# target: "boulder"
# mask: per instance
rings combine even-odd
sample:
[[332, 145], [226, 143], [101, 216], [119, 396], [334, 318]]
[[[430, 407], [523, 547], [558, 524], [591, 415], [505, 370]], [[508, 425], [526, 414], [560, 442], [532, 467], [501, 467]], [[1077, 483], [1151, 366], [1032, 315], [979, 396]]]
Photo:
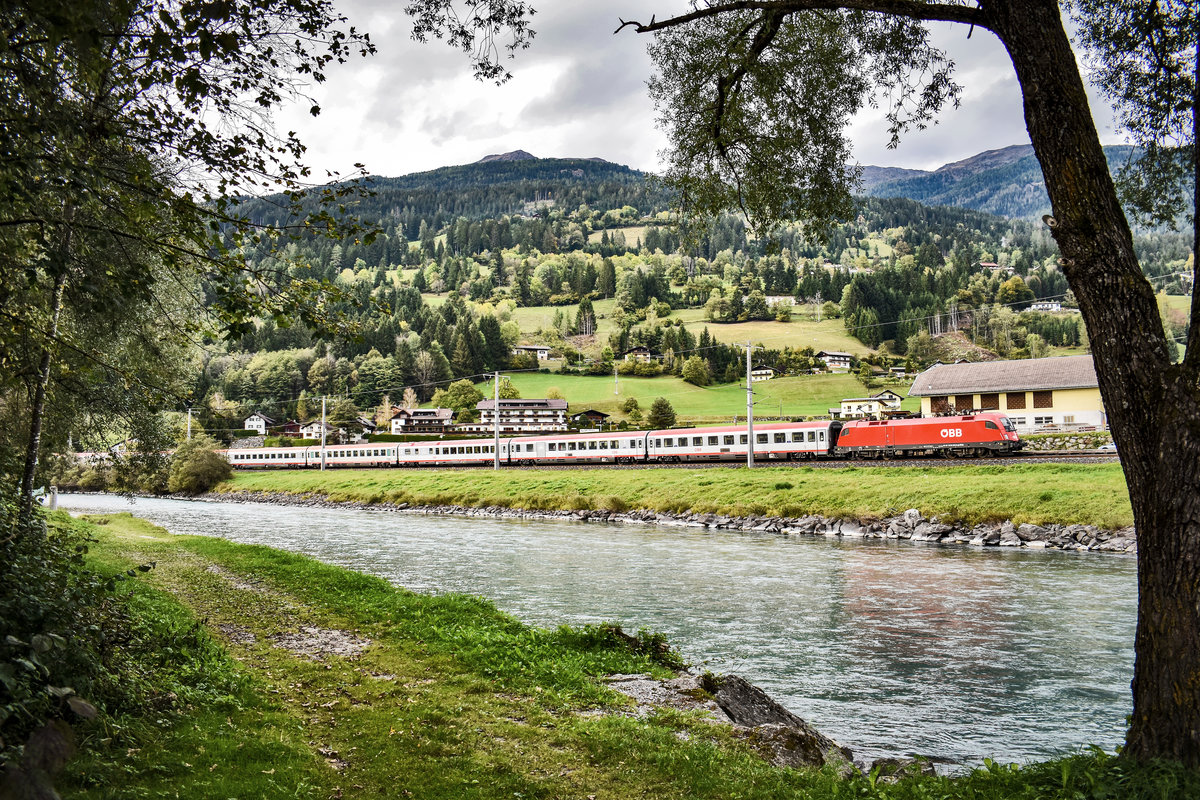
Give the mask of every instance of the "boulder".
[[1015, 533], [1024, 542], [1046, 539], [1047, 535], [1047, 529], [1043, 527], [1036, 525], [1025, 523], [1017, 527]]
[[772, 763], [781, 766], [821, 768], [827, 764], [835, 765], [847, 775], [854, 772], [852, 752], [814, 729], [806, 722], [780, 705], [760, 689], [735, 675], [717, 676], [706, 674], [700, 680], [701, 687], [710, 694], [719, 706], [736, 726], [751, 729], [748, 738], [758, 746]]

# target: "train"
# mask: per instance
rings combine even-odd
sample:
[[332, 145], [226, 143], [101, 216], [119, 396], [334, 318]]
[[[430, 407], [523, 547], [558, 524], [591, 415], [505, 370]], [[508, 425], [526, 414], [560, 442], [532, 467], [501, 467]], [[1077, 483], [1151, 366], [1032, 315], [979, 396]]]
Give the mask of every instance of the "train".
[[[987, 412], [975, 414], [878, 420], [785, 422], [754, 425], [754, 459], [773, 462], [839, 458], [974, 457], [1015, 453], [1024, 446], [1009, 418], [1001, 413]], [[549, 464], [629, 464], [746, 461], [749, 444], [746, 425], [582, 433], [552, 433], [502, 437], [499, 441], [499, 463], [504, 466], [531, 466]], [[335, 445], [299, 447], [230, 449], [222, 452], [235, 469], [332, 467], [385, 467], [490, 466], [496, 461], [495, 440], [474, 438], [412, 442]]]

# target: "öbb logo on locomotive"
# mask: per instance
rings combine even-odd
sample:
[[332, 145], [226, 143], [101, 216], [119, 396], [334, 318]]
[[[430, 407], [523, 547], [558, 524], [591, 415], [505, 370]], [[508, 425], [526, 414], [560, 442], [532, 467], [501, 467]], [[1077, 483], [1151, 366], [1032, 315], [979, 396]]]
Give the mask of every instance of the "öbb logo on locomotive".
[[1008, 416], [997, 412], [982, 412], [960, 416], [849, 421], [825, 420], [755, 424], [752, 435], [744, 425], [582, 433], [504, 434], [497, 443], [492, 437], [427, 440], [415, 442], [380, 442], [352, 445], [231, 449], [224, 454], [237, 468], [370, 467], [490, 466], [497, 461], [504, 466], [551, 464], [620, 464], [744, 461], [751, 446], [757, 461], [940, 456], [969, 457], [1012, 454], [1024, 446]]

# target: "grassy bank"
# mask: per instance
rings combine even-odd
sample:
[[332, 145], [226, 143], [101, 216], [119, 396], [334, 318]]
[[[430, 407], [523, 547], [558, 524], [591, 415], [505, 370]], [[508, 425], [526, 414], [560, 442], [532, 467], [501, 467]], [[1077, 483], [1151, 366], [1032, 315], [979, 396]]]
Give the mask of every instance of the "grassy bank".
[[[128, 585], [133, 626], [156, 630], [163, 647], [145, 653], [144, 677], [154, 688], [140, 714], [101, 719], [83, 732], [84, 755], [71, 762], [57, 784], [67, 798], [197, 797], [648, 798], [991, 798], [1195, 797], [1200, 777], [1171, 766], [1136, 768], [1097, 752], [1020, 768], [993, 764], [958, 778], [920, 777], [889, 786], [870, 777], [840, 779], [829, 773], [772, 768], [728, 729], [679, 712], [660, 711], [642, 720], [613, 713], [630, 707], [596, 678], [612, 672], [666, 672], [663, 667], [597, 629], [539, 630], [520, 624], [479, 598], [415, 595], [372, 578], [280, 551], [200, 537], [179, 537], [125, 514], [97, 519], [91, 562], [113, 572], [154, 560], [157, 568]], [[344, 653], [315, 653], [322, 643], [340, 643]]]
[[584, 470], [367, 470], [243, 472], [221, 486], [221, 490], [319, 494], [332, 500], [423, 505], [499, 506], [526, 509], [645, 509], [668, 512], [693, 511], [734, 515], [824, 516], [873, 519], [917, 508], [924, 513], [973, 523], [1011, 519], [1016, 522], [1093, 524], [1116, 529], [1133, 523], [1127, 492], [1119, 465], [1039, 465], [840, 469], [780, 467], [709, 469]]

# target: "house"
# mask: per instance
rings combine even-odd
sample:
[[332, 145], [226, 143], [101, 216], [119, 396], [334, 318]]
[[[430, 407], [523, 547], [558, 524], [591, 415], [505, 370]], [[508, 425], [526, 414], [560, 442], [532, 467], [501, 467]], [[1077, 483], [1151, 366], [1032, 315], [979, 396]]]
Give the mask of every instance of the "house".
[[448, 408], [434, 408], [430, 409], [399, 409], [390, 419], [391, 433], [395, 435], [415, 433], [428, 434], [440, 434], [445, 433], [452, 420], [454, 411]]
[[1063, 308], [1061, 301], [1039, 301], [1032, 303], [1027, 310], [1033, 311], [1050, 312], [1061, 312]]
[[771, 307], [778, 305], [791, 306], [795, 306], [796, 300], [794, 296], [790, 295], [769, 295], [764, 298], [769, 307]]
[[636, 346], [628, 350], [623, 353], [623, 359], [628, 362], [633, 361], [649, 362], [658, 360], [662, 357], [654, 352], [647, 347], [643, 346]]
[[257, 412], [244, 419], [244, 429], [254, 431], [261, 435], [266, 435], [267, 429], [275, 424], [275, 420]]
[[523, 355], [525, 354], [532, 355], [539, 361], [548, 360], [551, 348], [544, 345], [518, 345], [513, 348], [512, 355]]
[[323, 424], [320, 420], [314, 420], [299, 427], [299, 431], [302, 438], [309, 439], [320, 439], [322, 435], [322, 426], [327, 436], [335, 432], [335, 429], [327, 424]]
[[610, 417], [610, 415], [596, 410], [589, 409], [571, 416], [571, 421], [577, 425], [581, 426], [585, 425], [602, 426]]
[[844, 352], [830, 351], [823, 350], [816, 353], [816, 357], [824, 362], [831, 371], [836, 370], [849, 370], [853, 359], [852, 355]]
[[891, 366], [888, 371], [889, 375], [893, 378], [901, 379], [907, 377], [907, 370], [905, 366]]
[[289, 420], [273, 428], [274, 432], [281, 436], [296, 437], [300, 436], [300, 430], [301, 426], [299, 422], [295, 420]]
[[882, 419], [889, 416], [895, 416], [902, 413], [901, 406], [903, 399], [900, 395], [890, 390], [886, 390], [873, 396], [856, 398], [849, 398], [841, 400], [840, 409], [831, 409], [831, 415], [839, 419]]
[[762, 365], [754, 365], [751, 370], [751, 383], [769, 380], [776, 376], [777, 372], [773, 367]]
[[361, 426], [364, 434], [375, 433], [377, 430], [377, 426], [374, 420], [369, 417], [360, 415], [356, 419], [357, 423]]
[[999, 411], [1006, 414], [1018, 430], [1027, 432], [1045, 428], [1107, 427], [1107, 417], [1100, 394], [1093, 361], [1090, 355], [1048, 358], [936, 365], [918, 374], [908, 394], [921, 398], [922, 413], [926, 415], [975, 410]]
[[[555, 399], [500, 399], [499, 404], [499, 426], [502, 431], [512, 432], [527, 431], [563, 431], [567, 430], [566, 419], [567, 401]], [[475, 406], [480, 413], [480, 425], [486, 431], [495, 424], [497, 414], [494, 400], [482, 400]]]

